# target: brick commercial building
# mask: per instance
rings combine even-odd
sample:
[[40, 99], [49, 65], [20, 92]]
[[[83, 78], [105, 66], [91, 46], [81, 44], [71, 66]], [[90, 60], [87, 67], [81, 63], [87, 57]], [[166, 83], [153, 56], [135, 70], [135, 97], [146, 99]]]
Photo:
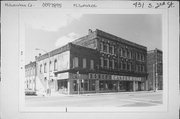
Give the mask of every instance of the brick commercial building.
[[51, 91], [69, 94], [85, 93], [98, 92], [106, 92], [129, 91], [138, 91], [146, 89], [147, 69], [147, 48], [141, 45], [125, 40], [121, 38], [105, 32], [100, 30], [94, 30], [96, 31], [89, 30], [89, 34], [85, 36], [76, 40], [71, 43], [42, 55], [36, 57], [37, 69], [37, 76], [36, 80], [39, 80], [43, 85], [45, 89], [51, 89]]
[[25, 85], [25, 89], [34, 90], [35, 92], [36, 86], [36, 62], [35, 61], [33, 62], [28, 63], [30, 64], [25, 65], [25, 78], [26, 76]]
[[161, 50], [156, 49], [154, 50], [148, 51], [147, 58], [147, 64], [148, 80], [148, 90], [162, 90], [163, 88], [163, 67], [162, 52]]

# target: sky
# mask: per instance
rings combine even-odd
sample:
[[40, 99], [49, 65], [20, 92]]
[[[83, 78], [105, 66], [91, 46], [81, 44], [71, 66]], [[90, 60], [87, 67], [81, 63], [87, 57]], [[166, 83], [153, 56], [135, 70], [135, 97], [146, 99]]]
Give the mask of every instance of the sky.
[[25, 21], [25, 62], [26, 64], [30, 62], [35, 60], [35, 56], [39, 54], [39, 53], [44, 54], [44, 52], [39, 50], [34, 50], [37, 48], [42, 49], [46, 51], [50, 51], [60, 47], [76, 39], [84, 36], [88, 34], [88, 29], [93, 29], [91, 30], [99, 29], [127, 40], [134, 42], [141, 45], [146, 46], [148, 50], [152, 50], [156, 48], [162, 50], [162, 22], [161, 16], [157, 14], [97, 14], [84, 14], [78, 13], [74, 14], [70, 14], [55, 12], [46, 11], [46, 12], [41, 11], [39, 12], [33, 12], [22, 14]]

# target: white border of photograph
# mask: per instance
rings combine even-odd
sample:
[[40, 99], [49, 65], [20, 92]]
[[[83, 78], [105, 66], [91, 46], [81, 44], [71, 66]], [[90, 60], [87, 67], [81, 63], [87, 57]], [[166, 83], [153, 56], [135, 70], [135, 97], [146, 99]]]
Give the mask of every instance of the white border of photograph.
[[[19, 15], [19, 66], [19, 94], [19, 108], [21, 112], [66, 112], [66, 108], [68, 113], [69, 112], [138, 112], [165, 112], [167, 111], [168, 103], [168, 82], [169, 84], [168, 75], [168, 26], [168, 21], [167, 10], [165, 9], [114, 9], [66, 9], [62, 9], [58, 11], [61, 13], [73, 13], [92, 14], [161, 14], [162, 16], [162, 38], [163, 58], [163, 103], [161, 106], [143, 107], [25, 107], [24, 83], [25, 73], [25, 68], [24, 70], [25, 62], [25, 28], [24, 30], [25, 24], [25, 20], [24, 22], [22, 18], [21, 20], [21, 14], [27, 10], [33, 10], [31, 9], [21, 9]], [[55, 10], [49, 9], [32, 9], [35, 10], [47, 10], [52, 12]]]

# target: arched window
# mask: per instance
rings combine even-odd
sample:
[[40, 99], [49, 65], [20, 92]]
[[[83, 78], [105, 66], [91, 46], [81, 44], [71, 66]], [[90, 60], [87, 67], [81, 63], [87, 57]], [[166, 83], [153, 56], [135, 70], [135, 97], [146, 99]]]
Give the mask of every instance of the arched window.
[[106, 67], [107, 69], [108, 62], [106, 58], [105, 58], [103, 62], [104, 64], [103, 63], [105, 69]]
[[124, 58], [125, 56], [126, 58], [126, 51], [125, 50], [121, 51], [124, 53], [122, 53]]
[[44, 63], [44, 73], [48, 72], [47, 71], [47, 63]]
[[50, 60], [49, 64], [49, 68], [51, 69], [48, 70], [52, 71], [52, 62]]
[[40, 73], [42, 73], [42, 63], [40, 66]]
[[57, 60], [55, 58], [54, 63], [54, 71], [57, 71]]
[[109, 44], [105, 44], [107, 45], [107, 53], [109, 53]]
[[101, 42], [100, 45], [100, 51], [103, 51], [103, 42]]
[[106, 52], [107, 52], [107, 44], [105, 42], [103, 45], [103, 51]]

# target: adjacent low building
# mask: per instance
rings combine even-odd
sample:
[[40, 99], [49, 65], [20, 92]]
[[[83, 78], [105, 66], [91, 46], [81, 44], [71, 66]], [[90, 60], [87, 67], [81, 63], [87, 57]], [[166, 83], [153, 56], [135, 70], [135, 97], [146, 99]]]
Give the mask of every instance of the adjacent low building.
[[37, 70], [36, 66], [36, 62], [35, 61], [33, 62], [28, 63], [30, 64], [25, 65], [25, 76], [26, 80], [25, 81], [25, 86], [24, 84], [25, 88], [26, 89], [35, 91], [36, 89], [36, 68]]
[[148, 90], [162, 90], [163, 88], [163, 59], [162, 61], [163, 56], [162, 56], [163, 54], [161, 50], [157, 49], [149, 51], [148, 50], [147, 57], [147, 64], [148, 80]]
[[[43, 86], [45, 90], [51, 89], [51, 92], [58, 92], [68, 94], [86, 93], [99, 92], [107, 92], [130, 91], [138, 91], [145, 90], [147, 86], [147, 49], [146, 47], [126, 40], [116, 36], [103, 31], [97, 29], [96, 31], [89, 30], [88, 35], [78, 39], [64, 46], [36, 57], [36, 63], [37, 75], [36, 80], [39, 80]], [[38, 85], [37, 88], [38, 91]]]

